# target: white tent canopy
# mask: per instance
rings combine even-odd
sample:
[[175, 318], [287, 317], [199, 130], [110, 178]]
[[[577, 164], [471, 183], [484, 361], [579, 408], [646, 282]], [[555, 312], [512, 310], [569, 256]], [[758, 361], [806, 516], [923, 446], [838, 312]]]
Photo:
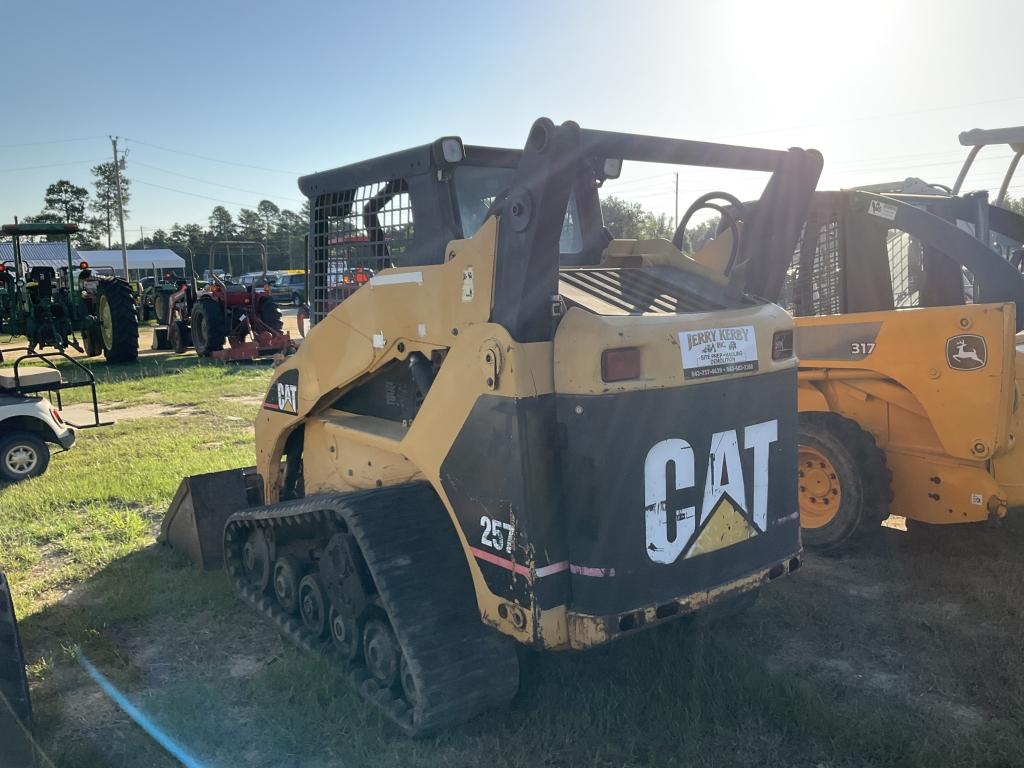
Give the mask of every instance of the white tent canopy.
[[[128, 249], [127, 254], [129, 271], [139, 270], [145, 272], [155, 269], [168, 269], [183, 273], [185, 266], [185, 260], [169, 249], [152, 249]], [[120, 273], [123, 263], [122, 252], [118, 250], [77, 250], [79, 260], [85, 260], [93, 267], [112, 267]]]
[[[127, 253], [130, 272], [151, 273], [154, 268], [158, 270], [171, 270], [180, 273], [184, 272], [185, 260], [169, 249], [129, 249]], [[67, 266], [67, 244], [62, 242], [29, 243], [21, 242], [21, 252], [24, 262], [30, 266], [40, 266], [47, 265], [59, 269]], [[74, 266], [85, 260], [93, 267], [112, 267], [120, 274], [123, 266], [122, 252], [118, 250], [81, 250], [72, 248], [72, 262]], [[0, 260], [8, 261], [13, 260], [13, 247], [10, 242], [0, 243]]]

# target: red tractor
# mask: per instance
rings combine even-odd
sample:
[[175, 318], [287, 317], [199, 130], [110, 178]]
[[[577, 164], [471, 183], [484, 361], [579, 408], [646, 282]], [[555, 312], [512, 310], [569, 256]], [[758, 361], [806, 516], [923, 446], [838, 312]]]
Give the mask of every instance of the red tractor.
[[[251, 359], [263, 355], [289, 352], [294, 346], [289, 334], [283, 331], [281, 313], [276, 302], [271, 296], [269, 283], [258, 279], [238, 283], [231, 277], [230, 246], [256, 246], [260, 250], [263, 276], [267, 271], [267, 257], [265, 248], [261, 243], [246, 241], [232, 241], [212, 244], [210, 251], [209, 283], [199, 290], [194, 281], [178, 280], [178, 290], [170, 297], [171, 313], [167, 334], [168, 342], [178, 354], [193, 346], [199, 356], [227, 360]], [[213, 267], [217, 245], [228, 247], [228, 272], [223, 273]]]

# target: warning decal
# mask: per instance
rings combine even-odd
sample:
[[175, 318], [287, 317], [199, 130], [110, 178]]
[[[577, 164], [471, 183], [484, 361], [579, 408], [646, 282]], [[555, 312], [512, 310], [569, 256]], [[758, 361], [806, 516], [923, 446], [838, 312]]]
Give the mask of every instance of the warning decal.
[[757, 344], [754, 326], [744, 326], [687, 331], [680, 331], [678, 335], [682, 354], [685, 379], [711, 377], [758, 370]]

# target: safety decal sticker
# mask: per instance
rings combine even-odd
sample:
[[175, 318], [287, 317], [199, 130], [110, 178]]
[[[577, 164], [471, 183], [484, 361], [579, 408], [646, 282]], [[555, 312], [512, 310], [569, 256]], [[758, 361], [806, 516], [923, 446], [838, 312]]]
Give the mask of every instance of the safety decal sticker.
[[879, 200], [871, 200], [868, 206], [868, 213], [874, 216], [885, 219], [892, 222], [896, 217], [898, 210], [896, 206]]
[[298, 384], [298, 370], [285, 371], [271, 386], [263, 404], [264, 409], [291, 414], [296, 414], [298, 409], [298, 400], [297, 396]]
[[711, 377], [758, 370], [757, 342], [754, 326], [743, 326], [681, 331], [678, 334], [684, 370], [684, 378], [691, 379]]
[[961, 334], [947, 339], [946, 346], [947, 363], [951, 369], [965, 371], [979, 370], [987, 364], [987, 347], [984, 337], [974, 334]]

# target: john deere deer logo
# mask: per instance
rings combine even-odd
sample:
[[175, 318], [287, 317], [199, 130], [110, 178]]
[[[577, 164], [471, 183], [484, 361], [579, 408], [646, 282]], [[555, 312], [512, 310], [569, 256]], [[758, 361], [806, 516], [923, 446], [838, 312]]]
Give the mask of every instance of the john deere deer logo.
[[987, 361], [987, 347], [984, 337], [972, 334], [966, 334], [952, 337], [947, 340], [946, 350], [947, 362], [950, 368], [965, 371], [976, 370], [984, 367]]

